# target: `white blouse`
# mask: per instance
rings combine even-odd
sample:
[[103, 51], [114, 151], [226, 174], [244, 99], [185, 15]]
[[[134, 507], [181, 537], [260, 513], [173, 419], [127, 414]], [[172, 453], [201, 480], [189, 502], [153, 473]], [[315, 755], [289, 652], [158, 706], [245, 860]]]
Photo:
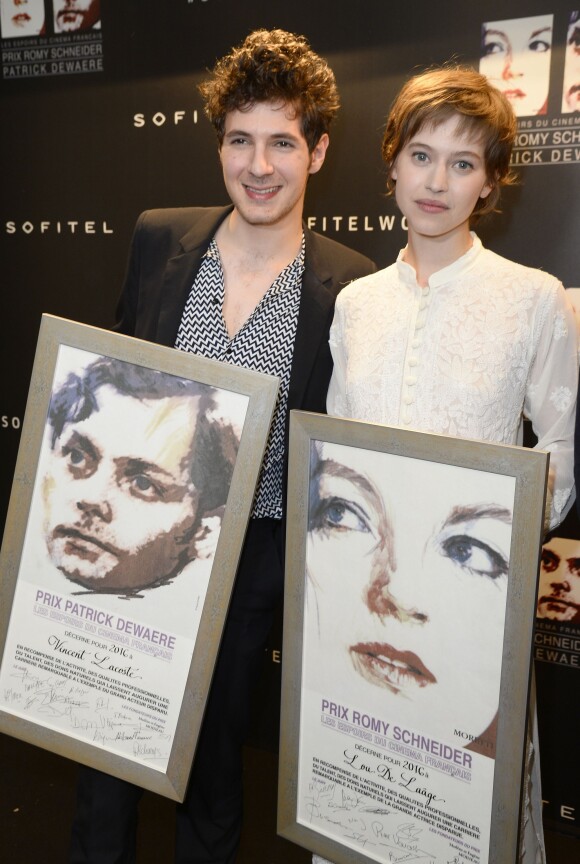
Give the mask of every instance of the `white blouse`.
[[577, 338], [573, 312], [561, 283], [551, 275], [511, 262], [484, 248], [475, 233], [471, 249], [453, 264], [433, 274], [426, 288], [419, 287], [414, 269], [402, 260], [402, 251], [394, 265], [350, 284], [339, 294], [329, 341], [335, 365], [326, 406], [330, 414], [453, 436], [511, 444], [516, 442], [522, 414], [530, 419], [538, 441], [537, 447], [551, 452], [550, 471], [553, 483], [550, 528], [559, 523], [573, 502], [573, 441], [578, 373]]

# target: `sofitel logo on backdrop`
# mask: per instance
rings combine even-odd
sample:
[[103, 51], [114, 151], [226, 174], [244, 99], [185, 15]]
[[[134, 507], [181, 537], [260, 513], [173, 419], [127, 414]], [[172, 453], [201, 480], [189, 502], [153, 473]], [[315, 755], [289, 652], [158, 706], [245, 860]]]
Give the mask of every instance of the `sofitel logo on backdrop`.
[[158, 111], [152, 114], [139, 113], [133, 114], [133, 127], [140, 128], [147, 126], [161, 127], [166, 125], [176, 126], [183, 122], [192, 122], [195, 126], [198, 122], [198, 111], [195, 109], [191, 111], [177, 110], [170, 112], [166, 112]]
[[6, 221], [5, 226], [5, 234], [47, 234], [76, 235], [80, 234], [89, 235], [109, 235], [115, 233], [105, 220], [100, 221], [94, 220], [61, 220], [55, 221], [45, 220], [37, 222], [27, 220], [22, 222], [18, 221]]
[[408, 231], [406, 217], [384, 214], [375, 216], [361, 215], [308, 216], [306, 220], [308, 228], [323, 233], [346, 231], [351, 232], [372, 232], [376, 230], [380, 232], [390, 232], [399, 227], [404, 231]]
[[19, 430], [21, 425], [20, 417], [16, 416], [2, 415], [0, 417], [0, 429], [9, 429]]

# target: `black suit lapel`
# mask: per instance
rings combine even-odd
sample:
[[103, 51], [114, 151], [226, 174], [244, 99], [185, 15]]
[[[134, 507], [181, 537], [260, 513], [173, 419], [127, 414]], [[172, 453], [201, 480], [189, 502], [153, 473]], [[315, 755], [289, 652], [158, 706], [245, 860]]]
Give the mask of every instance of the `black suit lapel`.
[[168, 260], [164, 275], [159, 318], [156, 338], [160, 343], [173, 346], [175, 341], [186, 302], [200, 266], [201, 260], [220, 224], [233, 207], [202, 210], [194, 225], [180, 238], [179, 243], [183, 252]]
[[167, 262], [163, 281], [161, 305], [156, 340], [163, 344], [173, 346], [176, 338], [185, 305], [199, 268], [200, 262], [206, 249], [200, 249], [174, 257]]
[[321, 342], [328, 340], [328, 330], [331, 322], [334, 296], [327, 286], [332, 280], [332, 273], [327, 263], [320, 254], [315, 235], [306, 230], [305, 235], [306, 240], [305, 261], [306, 267], [303, 277], [299, 313], [292, 365], [289, 393], [288, 409], [302, 407], [305, 392], [311, 377], [316, 375], [316, 362]]

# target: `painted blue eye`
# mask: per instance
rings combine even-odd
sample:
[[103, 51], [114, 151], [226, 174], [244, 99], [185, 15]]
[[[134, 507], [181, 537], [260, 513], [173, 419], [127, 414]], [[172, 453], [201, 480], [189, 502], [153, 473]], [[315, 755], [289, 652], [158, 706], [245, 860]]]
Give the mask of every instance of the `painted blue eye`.
[[76, 466], [80, 465], [85, 459], [85, 454], [80, 450], [76, 448], [71, 448], [69, 452], [68, 451], [68, 456], [70, 463]]
[[152, 488], [153, 485], [150, 480], [145, 475], [139, 475], [134, 478], [134, 482], [137, 487], [140, 491], [147, 491]]
[[443, 541], [442, 546], [443, 554], [461, 567], [477, 575], [483, 575], [495, 579], [507, 574], [509, 565], [505, 558], [485, 543], [467, 535], [455, 535]]
[[80, 479], [91, 475], [97, 469], [98, 461], [93, 454], [89, 452], [81, 446], [77, 446], [70, 442], [62, 447], [61, 454], [69, 471], [73, 478]]
[[131, 494], [143, 500], [151, 502], [163, 500], [165, 493], [165, 488], [145, 474], [141, 473], [132, 474], [130, 472], [125, 478]]
[[371, 531], [366, 515], [355, 503], [338, 498], [321, 499], [311, 518], [311, 524], [314, 528], [338, 531], [354, 531], [367, 533]]

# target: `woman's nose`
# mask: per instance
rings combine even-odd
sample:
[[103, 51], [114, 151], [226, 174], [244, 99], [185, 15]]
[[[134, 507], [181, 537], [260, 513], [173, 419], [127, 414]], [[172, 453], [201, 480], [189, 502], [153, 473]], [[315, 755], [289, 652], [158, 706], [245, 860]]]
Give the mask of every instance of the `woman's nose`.
[[443, 192], [447, 190], [448, 183], [447, 176], [447, 166], [442, 163], [434, 163], [431, 167], [428, 178], [427, 188], [434, 192]]
[[391, 617], [402, 622], [426, 623], [429, 619], [427, 614], [421, 611], [415, 604], [417, 590], [413, 585], [413, 578], [412, 573], [404, 573], [399, 570], [396, 565], [389, 567], [387, 562], [383, 562], [374, 568], [371, 580], [366, 590], [366, 603], [370, 611], [380, 617]]

